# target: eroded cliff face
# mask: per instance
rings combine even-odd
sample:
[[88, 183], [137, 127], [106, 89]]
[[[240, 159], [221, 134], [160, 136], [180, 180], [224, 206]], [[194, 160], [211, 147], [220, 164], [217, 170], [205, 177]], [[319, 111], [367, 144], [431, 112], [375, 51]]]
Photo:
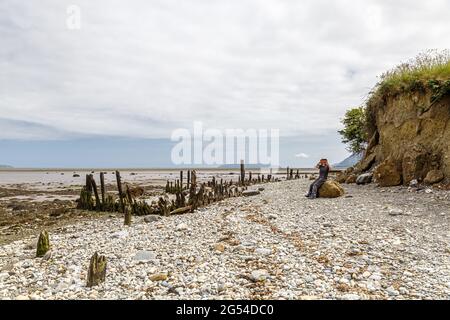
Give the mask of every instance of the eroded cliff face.
[[429, 171], [442, 172], [447, 184], [450, 180], [450, 97], [446, 97], [432, 104], [432, 95], [429, 91], [400, 95], [386, 99], [381, 107], [368, 109], [373, 126], [368, 147], [363, 160], [355, 168], [356, 172], [374, 171], [374, 181], [384, 186], [403, 184], [409, 184], [412, 180], [416, 179], [420, 182], [424, 181]]

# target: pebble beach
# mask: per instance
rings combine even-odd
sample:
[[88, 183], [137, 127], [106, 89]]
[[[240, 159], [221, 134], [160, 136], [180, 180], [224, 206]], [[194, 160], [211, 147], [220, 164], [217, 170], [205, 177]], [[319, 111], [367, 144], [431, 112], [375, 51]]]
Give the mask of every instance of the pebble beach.
[[[36, 258], [36, 236], [29, 236], [0, 246], [0, 299], [38, 300], [43, 299], [290, 299], [300, 300], [321, 299], [357, 300], [362, 299], [450, 299], [450, 196], [448, 192], [429, 189], [419, 190], [403, 187], [379, 188], [372, 184], [364, 186], [345, 185], [346, 196], [340, 198], [308, 200], [304, 195], [310, 182], [306, 180], [295, 180], [261, 185], [264, 189], [258, 196], [230, 198], [188, 214], [165, 217], [154, 216], [134, 217], [130, 227], [125, 227], [121, 214], [106, 214], [102, 217], [89, 218], [50, 231], [51, 251], [43, 258]], [[107, 258], [106, 282], [92, 288], [86, 287], [86, 277], [90, 258], [96, 251]]]

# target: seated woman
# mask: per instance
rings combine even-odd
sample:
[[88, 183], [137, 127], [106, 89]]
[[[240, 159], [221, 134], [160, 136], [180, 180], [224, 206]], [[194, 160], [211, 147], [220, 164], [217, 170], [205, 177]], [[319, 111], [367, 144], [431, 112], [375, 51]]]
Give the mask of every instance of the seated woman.
[[327, 159], [321, 159], [319, 163], [317, 164], [316, 168], [319, 169], [319, 178], [314, 181], [311, 185], [308, 194], [305, 196], [310, 199], [314, 199], [318, 197], [318, 191], [322, 185], [326, 182], [330, 168], [329, 164]]

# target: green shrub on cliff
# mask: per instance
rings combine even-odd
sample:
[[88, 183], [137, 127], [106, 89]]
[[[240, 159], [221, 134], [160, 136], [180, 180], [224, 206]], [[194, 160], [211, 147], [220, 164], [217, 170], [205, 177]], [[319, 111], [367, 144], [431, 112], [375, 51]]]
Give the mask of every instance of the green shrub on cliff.
[[414, 59], [401, 64], [392, 70], [382, 74], [380, 83], [377, 85], [378, 93], [384, 95], [394, 95], [396, 94], [410, 91], [423, 90], [432, 86], [436, 86], [437, 83], [444, 82], [450, 79], [450, 52], [448, 51], [439, 52], [435, 51], [429, 51], [419, 55]]
[[347, 111], [343, 120], [341, 121], [344, 126], [343, 130], [338, 131], [342, 138], [342, 142], [348, 145], [347, 150], [352, 153], [357, 154], [361, 153], [365, 149], [367, 138], [366, 121], [367, 123], [365, 108], [363, 107], [357, 107], [359, 108], [354, 108]]
[[365, 115], [364, 119], [365, 123], [358, 121], [353, 122], [348, 120], [343, 122], [347, 129], [339, 132], [343, 137], [344, 143], [349, 143], [350, 147], [349, 150], [356, 150], [360, 144], [359, 139], [364, 136], [365, 142], [372, 136], [376, 129], [375, 115], [377, 110], [385, 106], [389, 98], [395, 97], [401, 94], [416, 93], [431, 93], [431, 105], [445, 97], [450, 95], [450, 51], [446, 50], [442, 51], [430, 50], [405, 63], [403, 63], [391, 70], [383, 74], [378, 82], [368, 97], [365, 108]]
[[432, 93], [432, 103], [450, 94], [450, 51], [446, 50], [441, 52], [434, 50], [430, 50], [405, 63], [403, 63], [382, 75], [379, 82], [369, 96], [367, 104], [368, 109], [380, 107], [385, 103], [387, 98], [396, 96], [400, 94], [415, 92], [421, 92], [426, 93], [429, 89]]

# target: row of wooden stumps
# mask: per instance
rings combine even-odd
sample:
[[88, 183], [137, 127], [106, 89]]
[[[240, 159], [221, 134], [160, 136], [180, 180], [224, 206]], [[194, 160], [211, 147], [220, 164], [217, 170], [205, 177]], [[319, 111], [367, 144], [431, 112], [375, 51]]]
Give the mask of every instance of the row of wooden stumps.
[[183, 171], [180, 172], [180, 179], [174, 183], [168, 181], [166, 185], [166, 193], [170, 193], [175, 195], [175, 200], [169, 201], [168, 197], [160, 197], [158, 204], [158, 209], [159, 213], [165, 216], [175, 214], [180, 214], [194, 211], [198, 208], [219, 201], [232, 197], [241, 196], [249, 185], [272, 182], [276, 181], [271, 172], [267, 176], [258, 174], [255, 178], [250, 171], [247, 178], [245, 167], [241, 161], [239, 178], [237, 184], [231, 180], [225, 182], [223, 178], [218, 182], [215, 177], [206, 182], [200, 183], [197, 182], [197, 175], [195, 170], [188, 170], [187, 175], [187, 184], [183, 185]]
[[[105, 281], [106, 275], [106, 267], [107, 263], [106, 261], [106, 257], [95, 252], [93, 256], [91, 257], [87, 276], [86, 283], [86, 287], [91, 287], [96, 286]], [[44, 258], [49, 255], [51, 247], [50, 244], [50, 240], [48, 232], [44, 230], [40, 234], [38, 239], [36, 253], [36, 257]]]
[[81, 189], [80, 198], [77, 207], [78, 209], [94, 211], [113, 212], [118, 210], [117, 205], [115, 199], [112, 195], [106, 193], [105, 181], [104, 176], [104, 172], [100, 172], [100, 186], [101, 198], [99, 194], [97, 185], [95, 180], [93, 174], [86, 174], [86, 182], [85, 186]]
[[286, 180], [295, 180], [305, 178], [309, 177], [308, 176], [307, 174], [300, 174], [300, 170], [298, 168], [294, 174], [294, 169], [289, 169], [291, 168], [287, 167], [286, 178]]
[[[100, 173], [100, 192], [99, 194], [96, 182], [92, 174], [86, 175], [86, 184], [82, 189], [78, 203], [78, 208], [84, 210], [114, 212], [120, 212], [124, 214], [124, 225], [131, 225], [131, 215], [146, 215], [155, 214], [167, 216], [173, 214], [180, 214], [188, 212], [193, 212], [195, 209], [227, 198], [239, 196], [252, 184], [277, 181], [270, 172], [267, 176], [261, 175], [253, 176], [251, 171], [246, 175], [244, 163], [242, 162], [240, 168], [240, 173], [238, 182], [220, 180], [220, 182], [214, 177], [210, 180], [201, 184], [197, 182], [197, 175], [195, 170], [187, 170], [187, 183], [184, 183], [183, 175], [183, 171], [180, 171], [180, 177], [174, 184], [167, 182], [165, 196], [160, 197], [157, 203], [150, 205], [143, 201], [136, 201], [128, 186], [124, 191], [119, 170], [115, 172], [117, 185], [118, 197], [109, 193], [107, 194], [105, 188], [104, 173]], [[167, 194], [171, 194], [175, 195], [175, 199], [170, 200], [167, 196]]]
[[125, 224], [130, 224], [130, 215], [146, 215], [154, 213], [154, 211], [145, 201], [136, 201], [128, 185], [124, 189], [122, 184], [120, 172], [116, 171], [115, 173], [118, 193], [117, 196], [106, 192], [104, 176], [104, 172], [100, 173], [100, 190], [101, 194], [99, 195], [96, 182], [92, 174], [86, 175], [86, 185], [82, 188], [77, 208], [79, 209], [91, 211], [114, 212], [120, 212], [125, 214]]

